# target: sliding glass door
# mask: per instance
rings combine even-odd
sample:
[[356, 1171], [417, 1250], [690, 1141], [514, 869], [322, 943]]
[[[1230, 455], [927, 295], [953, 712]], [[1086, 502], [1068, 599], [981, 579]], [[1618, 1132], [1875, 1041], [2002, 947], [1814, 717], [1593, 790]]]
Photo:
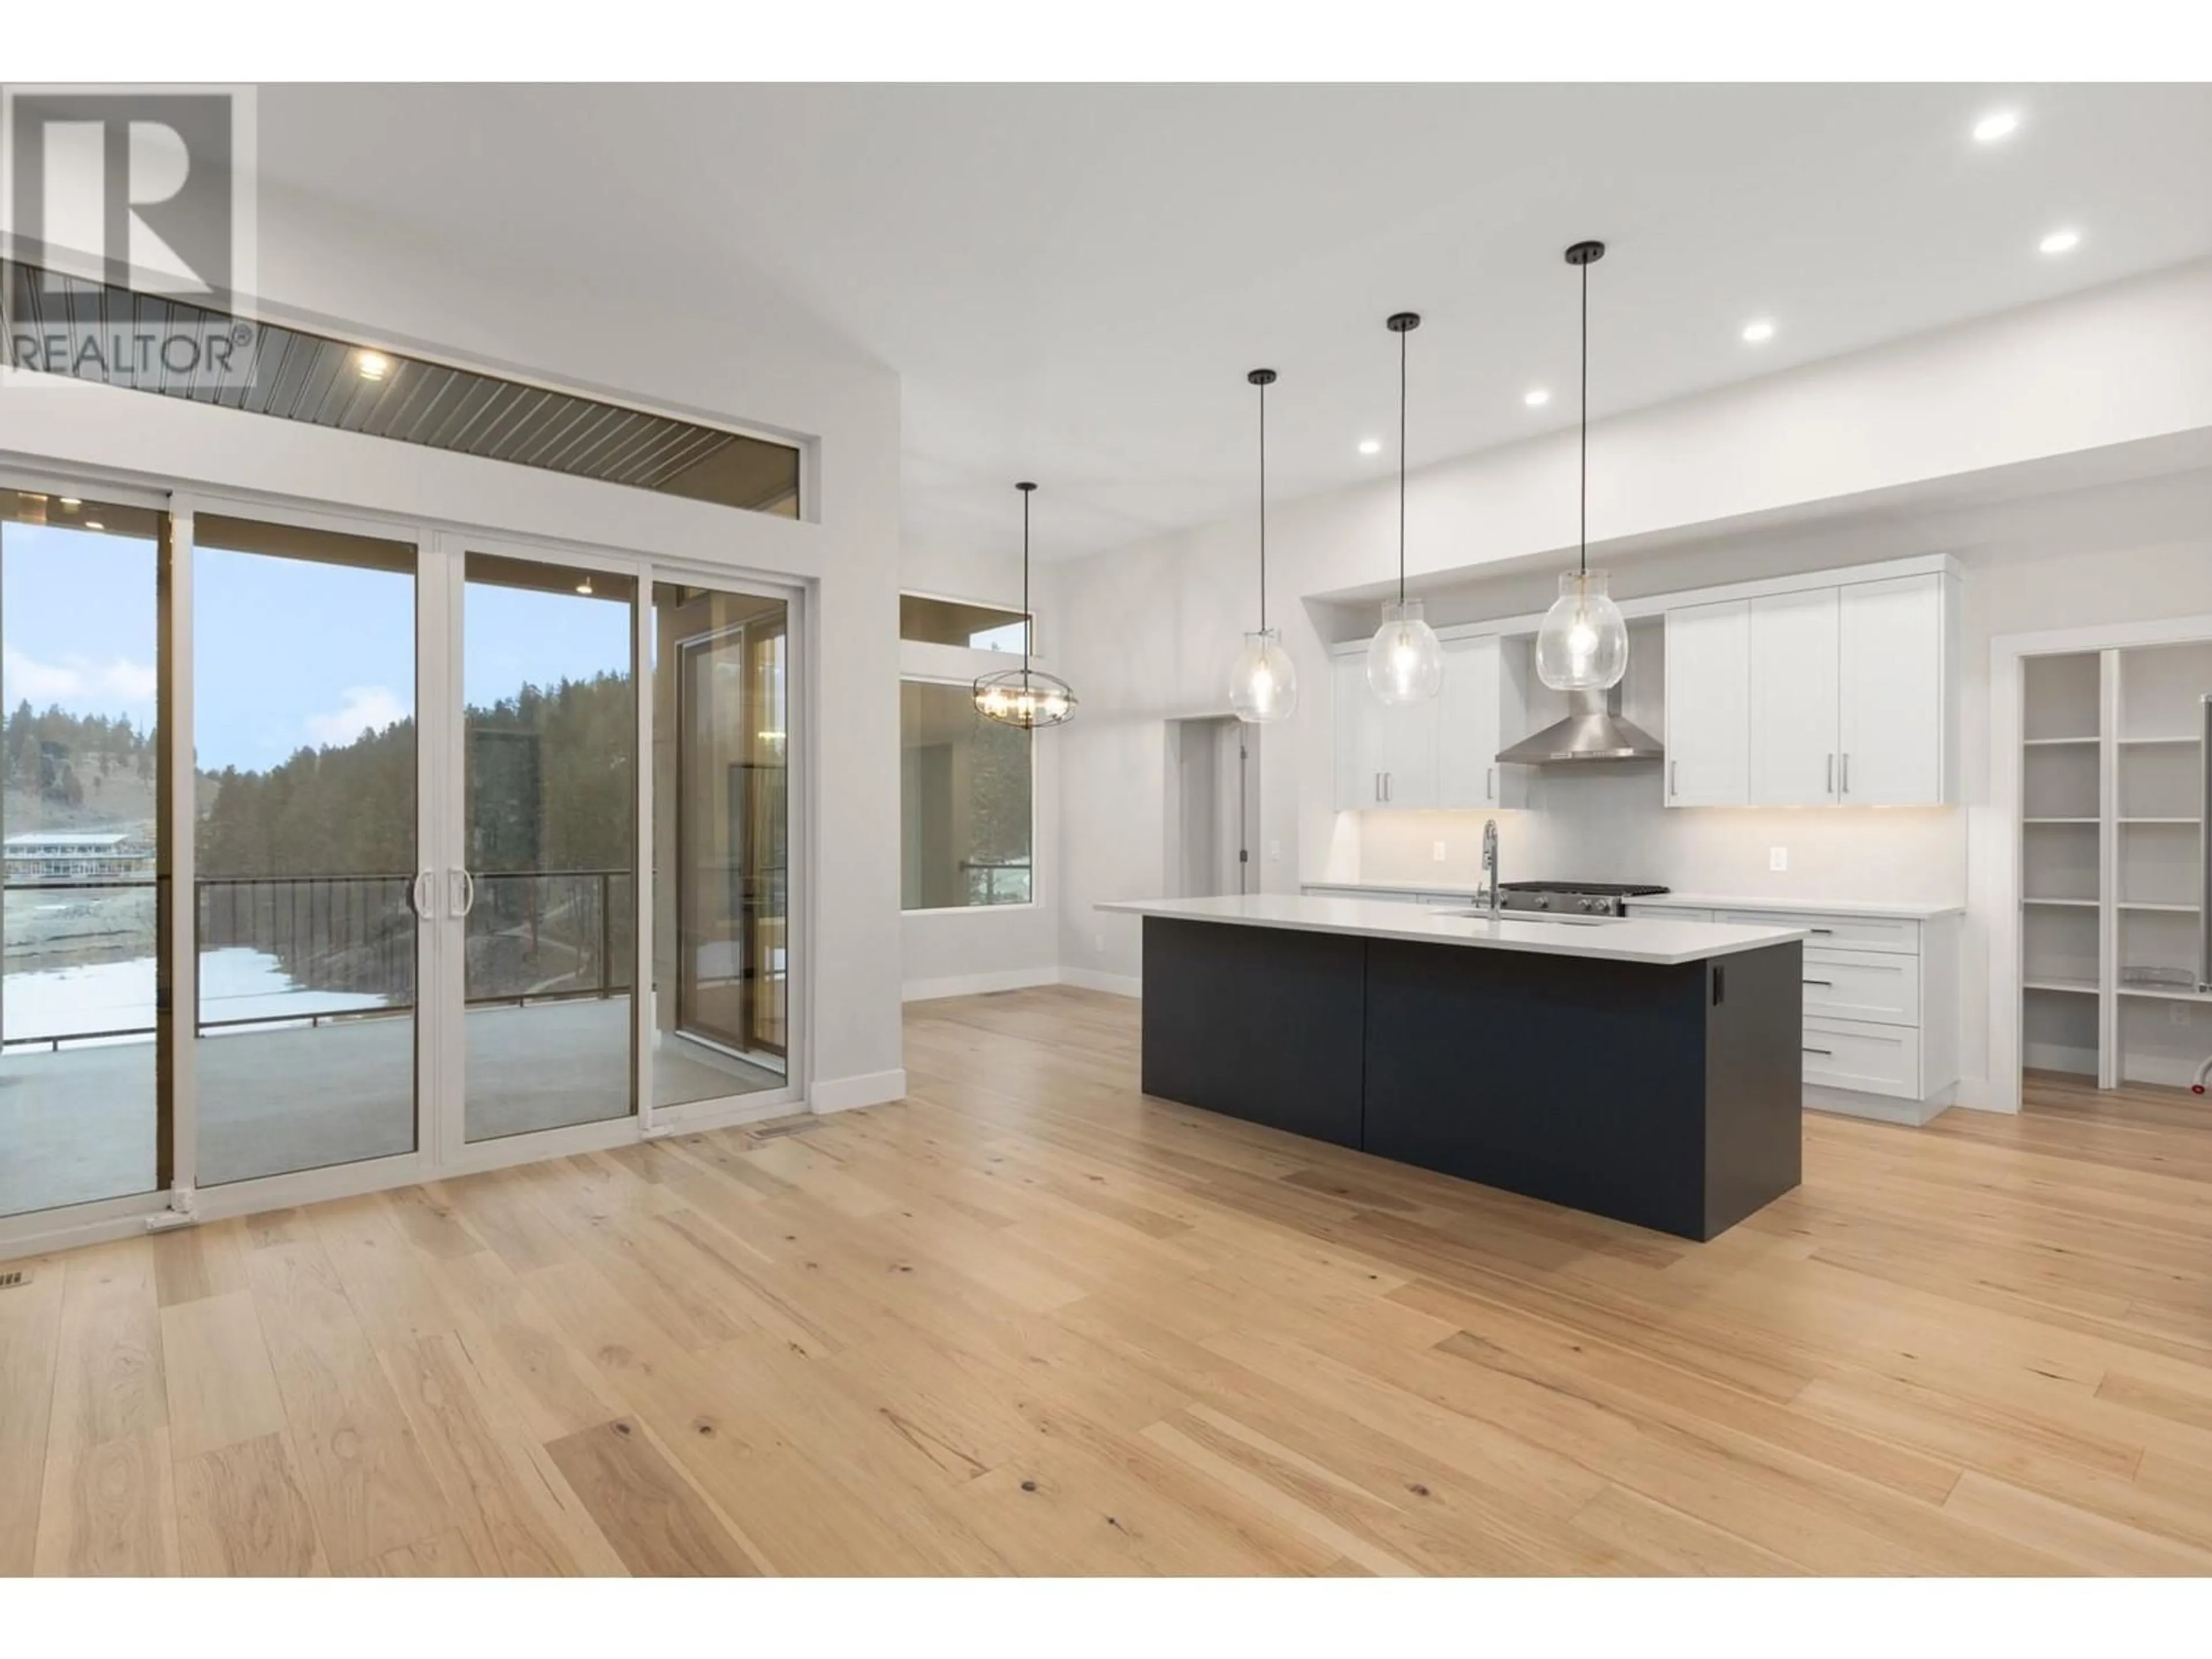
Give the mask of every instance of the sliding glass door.
[[52, 1211], [105, 1217], [159, 1206], [167, 1188], [241, 1188], [270, 1203], [531, 1155], [619, 1140], [628, 1119], [660, 1110], [692, 1121], [794, 1097], [800, 868], [795, 833], [796, 596], [617, 559], [475, 542], [448, 532], [198, 497], [176, 510], [0, 488], [0, 771], [6, 870], [0, 949], [0, 1238], [40, 1232]]
[[197, 758], [195, 855], [197, 1184], [206, 1187], [406, 1154], [417, 1146], [417, 984], [426, 883], [418, 880], [417, 548], [412, 542], [200, 512], [193, 519], [193, 733]]
[[0, 488], [0, 837], [4, 839], [4, 914], [0, 914], [0, 1218], [154, 1193], [169, 1182], [168, 965], [161, 900], [169, 872], [164, 749], [169, 690], [162, 619], [167, 595], [169, 520], [161, 511], [39, 490]]
[[653, 590], [653, 653], [654, 991], [651, 1024], [654, 1106], [664, 1108], [784, 1089], [788, 1082], [792, 934], [789, 767], [791, 720], [789, 604], [786, 598], [684, 582], [657, 581]]
[[635, 578], [613, 572], [470, 550], [465, 556], [461, 623], [461, 756], [464, 858], [457, 875], [465, 1025], [464, 1139], [472, 1143], [625, 1117], [635, 1110], [636, 710]]

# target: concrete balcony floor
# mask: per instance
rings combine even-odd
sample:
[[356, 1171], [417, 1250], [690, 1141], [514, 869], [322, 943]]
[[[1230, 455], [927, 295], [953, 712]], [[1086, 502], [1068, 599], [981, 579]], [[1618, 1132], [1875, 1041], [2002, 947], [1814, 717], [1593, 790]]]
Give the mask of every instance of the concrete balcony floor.
[[[398, 1016], [321, 1025], [235, 1030], [201, 1038], [197, 1048], [200, 1121], [198, 1184], [201, 1187], [403, 1153], [415, 1146], [415, 1021]], [[146, 1192], [155, 1186], [155, 1059], [152, 1040], [52, 1051], [15, 1051], [0, 1059], [0, 1217]], [[614, 1118], [631, 1111], [629, 997], [471, 1009], [465, 1020], [467, 1135], [477, 1141]], [[782, 1087], [784, 1076], [676, 1036], [663, 1036], [653, 1057], [655, 1105], [666, 1106]]]

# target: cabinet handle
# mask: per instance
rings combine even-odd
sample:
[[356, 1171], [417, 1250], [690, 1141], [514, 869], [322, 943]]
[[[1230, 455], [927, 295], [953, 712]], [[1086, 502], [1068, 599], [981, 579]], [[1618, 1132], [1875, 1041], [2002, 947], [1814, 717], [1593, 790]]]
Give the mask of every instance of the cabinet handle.
[[1679, 761], [1670, 760], [1668, 763], [1668, 794], [1670, 799], [1675, 798], [1679, 793]]
[[1832, 1050], [1808, 1046], [1802, 1046], [1802, 1053], [1829, 1057], [1832, 1057]]
[[1826, 988], [1833, 988], [1833, 982], [1825, 980], [1804, 979], [1800, 982], [1804, 985], [1821, 987]]
[[1848, 794], [1850, 789], [1849, 776], [1849, 765], [1850, 757], [1847, 751], [1841, 756], [1840, 783], [1839, 795]]
[[1836, 755], [1831, 751], [1826, 757], [1826, 781], [1824, 792], [1832, 795], [1836, 793]]
[[1823, 935], [1832, 935], [1834, 929], [1827, 927], [1810, 927], [1807, 930], [1811, 933]]
[[1494, 786], [1495, 767], [1486, 768], [1486, 799], [1492, 801], [1496, 800]]
[[1391, 773], [1387, 770], [1383, 773], [1383, 798], [1386, 803], [1391, 799], [1393, 777]]

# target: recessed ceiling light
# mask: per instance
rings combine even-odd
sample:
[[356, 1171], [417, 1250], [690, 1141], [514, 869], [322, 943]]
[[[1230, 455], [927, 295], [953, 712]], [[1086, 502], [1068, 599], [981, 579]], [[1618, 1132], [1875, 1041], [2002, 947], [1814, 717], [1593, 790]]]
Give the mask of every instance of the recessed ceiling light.
[[384, 380], [388, 374], [392, 366], [390, 359], [383, 354], [371, 350], [362, 350], [357, 356], [357, 371], [362, 378], [373, 381]]
[[1532, 408], [1543, 406], [1550, 401], [1551, 394], [1548, 389], [1540, 387], [1529, 389], [1524, 395], [1524, 404]]
[[86, 529], [97, 532], [104, 529], [104, 525], [101, 521], [95, 520], [87, 520], [84, 526]]
[[586, 575], [576, 583], [574, 591], [580, 595], [591, 596], [595, 592], [590, 577]]
[[1758, 319], [1747, 324], [1741, 331], [1741, 340], [1750, 343], [1763, 343], [1771, 339], [1775, 332], [1775, 323], [1767, 319]]
[[64, 496], [59, 498], [59, 504], [65, 508], [75, 509], [82, 505], [81, 499]]
[[1382, 447], [1380, 439], [1370, 438], [1360, 441], [1358, 446], [1358, 450], [1360, 454], [1371, 456], [1380, 453]]
[[2059, 229], [2046, 234], [2039, 244], [2039, 252], [2047, 255], [2065, 253], [2077, 246], [2081, 240], [2080, 233], [2072, 229]]
[[1972, 130], [1972, 136], [1978, 142], [1986, 143], [1997, 142], [2012, 135], [2019, 127], [2019, 117], [2014, 111], [1993, 112], [1978, 120]]

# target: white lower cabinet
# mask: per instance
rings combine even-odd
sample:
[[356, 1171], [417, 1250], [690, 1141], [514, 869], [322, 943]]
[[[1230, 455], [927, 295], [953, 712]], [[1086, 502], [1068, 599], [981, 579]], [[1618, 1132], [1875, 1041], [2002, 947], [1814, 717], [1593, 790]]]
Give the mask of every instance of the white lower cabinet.
[[1807, 1084], [1863, 1093], [1916, 1100], [1921, 1097], [1921, 1032], [1914, 1027], [1815, 1017], [1808, 1011], [1802, 1024], [1803, 1073]]
[[1957, 919], [1834, 913], [1793, 908], [1694, 908], [1644, 902], [1628, 905], [1629, 915], [1802, 929], [1809, 935], [1802, 949], [1802, 1073], [1808, 1105], [1844, 1113], [1917, 1124], [1927, 1121], [1951, 1103], [1956, 1091]]

